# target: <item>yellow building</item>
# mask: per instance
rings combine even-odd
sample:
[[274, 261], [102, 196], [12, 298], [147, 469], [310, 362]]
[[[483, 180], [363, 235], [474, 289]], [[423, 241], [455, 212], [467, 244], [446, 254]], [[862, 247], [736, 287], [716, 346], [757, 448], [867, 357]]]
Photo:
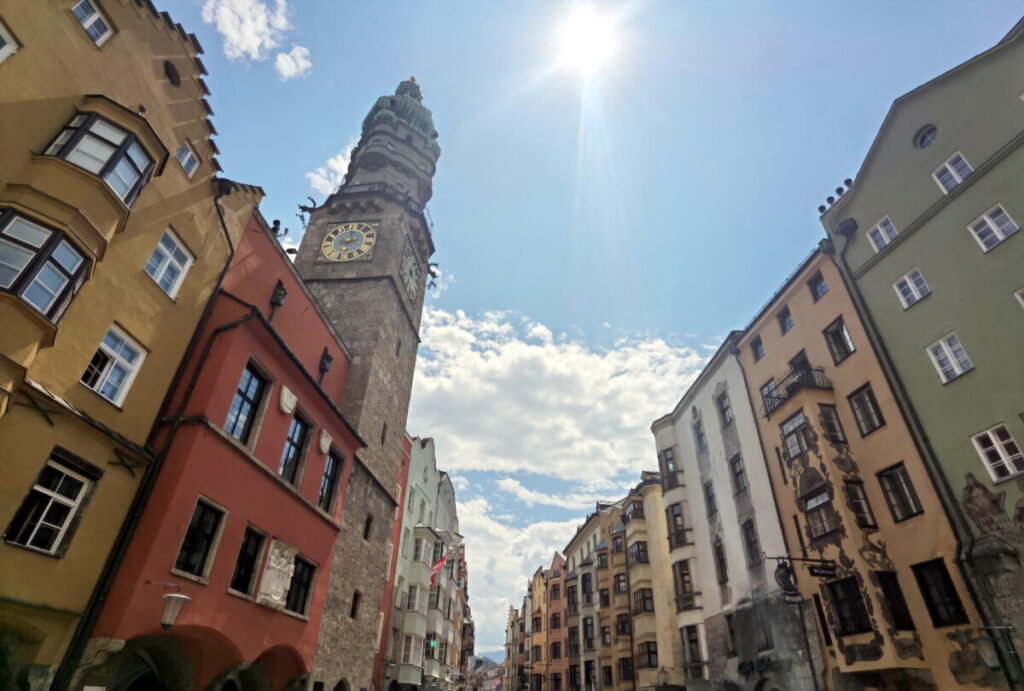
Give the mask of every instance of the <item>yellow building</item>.
[[598, 570], [598, 585], [599, 595], [603, 590], [608, 589], [608, 606], [601, 605], [601, 626], [609, 628], [610, 639], [602, 639], [600, 660], [602, 688], [630, 691], [634, 688], [632, 633], [630, 610], [630, 597], [626, 572], [625, 529], [621, 521], [622, 501], [612, 504], [601, 504], [597, 513], [601, 534], [607, 536], [598, 549], [598, 558], [607, 553], [608, 568]]
[[[161, 451], [146, 444], [179, 364], [244, 224], [262, 192], [214, 178], [217, 168], [198, 41], [147, 2], [124, 0], [9, 0], [0, 5], [0, 123], [0, 454], [5, 479], [0, 486], [0, 564], [0, 644], [5, 650], [0, 677], [1, 687], [48, 688], [69, 648], [79, 655], [105, 582], [127, 537], [121, 528], [139, 488]], [[63, 687], [68, 664], [53, 687]], [[154, 599], [165, 593], [154, 584]]]
[[548, 657], [546, 653], [548, 640], [547, 631], [547, 613], [545, 568], [542, 564], [535, 572], [529, 586], [531, 597], [529, 651], [529, 675], [531, 691], [549, 691], [549, 687], [544, 683], [548, 678]]

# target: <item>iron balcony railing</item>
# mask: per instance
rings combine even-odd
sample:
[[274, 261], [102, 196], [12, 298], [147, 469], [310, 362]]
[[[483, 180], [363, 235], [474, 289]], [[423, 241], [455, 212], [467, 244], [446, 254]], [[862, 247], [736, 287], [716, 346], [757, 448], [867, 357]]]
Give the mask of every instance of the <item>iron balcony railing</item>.
[[693, 529], [689, 528], [678, 528], [669, 533], [668, 538], [670, 549], [689, 545], [694, 543], [687, 538], [687, 533]]
[[703, 680], [707, 678], [705, 667], [709, 664], [706, 662], [688, 662], [683, 665], [684, 669], [684, 673], [687, 680]]
[[808, 388], [829, 390], [833, 388], [831, 381], [825, 376], [823, 368], [817, 367], [793, 369], [788, 374], [763, 393], [764, 404], [762, 408], [763, 415], [767, 417], [787, 400], [800, 391]]
[[676, 598], [677, 613], [688, 610], [699, 609], [698, 597], [700, 596], [700, 592], [696, 591], [690, 591], [692, 592], [681, 593], [677, 593]]

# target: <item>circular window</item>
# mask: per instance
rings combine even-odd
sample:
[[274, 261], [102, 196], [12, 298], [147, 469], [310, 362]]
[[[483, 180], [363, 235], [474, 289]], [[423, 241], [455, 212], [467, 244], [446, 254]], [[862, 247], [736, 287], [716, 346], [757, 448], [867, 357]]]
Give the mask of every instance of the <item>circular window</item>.
[[915, 136], [914, 141], [915, 146], [920, 149], [926, 148], [937, 138], [937, 127], [933, 125], [929, 124], [920, 129]]

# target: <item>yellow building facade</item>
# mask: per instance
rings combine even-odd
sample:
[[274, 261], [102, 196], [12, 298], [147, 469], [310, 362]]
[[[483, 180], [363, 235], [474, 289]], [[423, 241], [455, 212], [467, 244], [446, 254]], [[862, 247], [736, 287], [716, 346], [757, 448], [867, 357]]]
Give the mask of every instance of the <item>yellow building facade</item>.
[[[7, 651], [0, 687], [61, 688], [66, 678], [53, 679], [70, 648], [80, 655], [100, 595], [126, 537], [122, 528], [149, 468], [160, 455], [146, 444], [184, 353], [245, 223], [263, 194], [257, 189], [219, 180], [198, 41], [147, 2], [124, 0], [11, 0], [0, 5], [0, 19], [7, 46], [0, 59], [0, 389], [0, 453], [5, 474], [0, 490], [0, 563], [0, 643]], [[165, 594], [154, 585], [154, 599]]]

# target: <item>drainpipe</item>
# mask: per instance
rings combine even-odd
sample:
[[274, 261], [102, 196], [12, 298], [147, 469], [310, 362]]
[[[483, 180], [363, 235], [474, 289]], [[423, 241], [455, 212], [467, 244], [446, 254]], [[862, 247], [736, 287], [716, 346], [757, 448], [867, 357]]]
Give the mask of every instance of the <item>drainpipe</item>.
[[[180, 424], [179, 420], [193, 390], [198, 373], [215, 336], [219, 335], [216, 331], [207, 343], [203, 358], [196, 370], [175, 419], [175, 424], [161, 449], [146, 468], [123, 524], [117, 536], [92, 594], [51, 685], [51, 691], [66, 691], [74, 680], [82, 656], [92, 630], [112, 586], [114, 577], [122, 562], [146, 503], [161, 469], [172, 440]], [[231, 183], [222, 179], [214, 179], [217, 189], [213, 202], [218, 217], [219, 225], [228, 246], [228, 255], [183, 357], [176, 370], [173, 381], [177, 382], [186, 368], [188, 356], [196, 345], [203, 327], [209, 319], [216, 297], [219, 292], [236, 250], [226, 223], [220, 199], [231, 192]], [[173, 385], [168, 388], [161, 406], [161, 412], [167, 409], [174, 389]], [[147, 447], [151, 444], [156, 430], [164, 421], [159, 417], [149, 436]], [[235, 325], [254, 317], [250, 315], [235, 323]], [[223, 327], [217, 331], [227, 330]]]
[[[942, 509], [953, 528], [956, 551], [955, 561], [971, 598], [977, 606], [979, 617], [985, 629], [1002, 629], [1003, 624], [995, 613], [988, 611], [988, 602], [980, 596], [973, 569], [967, 567], [965, 555], [973, 553], [975, 537], [961, 509], [949, 480], [939, 466], [938, 457], [922, 424], [882, 337], [853, 276], [845, 255], [850, 245], [850, 234], [856, 230], [856, 221], [849, 234], [840, 231], [833, 222], [838, 213], [833, 213], [827, 221], [826, 228], [830, 238], [838, 235], [845, 240], [838, 254], [839, 261], [835, 261], [836, 251], [829, 253], [842, 278], [871, 343], [878, 355], [878, 360], [897, 400], [897, 406], [925, 463], [924, 467], [940, 496]], [[1010, 668], [1004, 652], [997, 643], [994, 647], [999, 656], [1003, 677], [1011, 689], [1024, 688], [1010, 676], [1019, 676], [1021, 670], [1020, 659], [1011, 637], [1004, 638], [1009, 653], [1015, 660], [1014, 670]], [[965, 550], [961, 536], [966, 536], [968, 544]], [[832, 208], [839, 210], [840, 202]]]

